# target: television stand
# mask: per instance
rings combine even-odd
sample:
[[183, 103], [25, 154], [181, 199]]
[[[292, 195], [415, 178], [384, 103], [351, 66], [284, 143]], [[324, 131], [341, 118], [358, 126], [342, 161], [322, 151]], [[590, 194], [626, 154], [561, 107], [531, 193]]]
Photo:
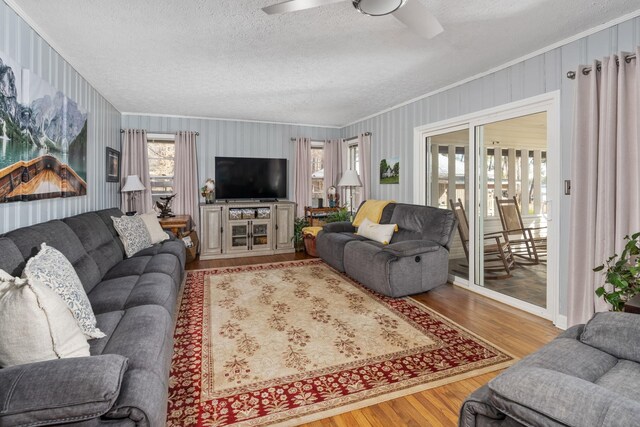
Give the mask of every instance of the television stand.
[[202, 248], [200, 255], [200, 260], [249, 256], [270, 255], [294, 252], [294, 229], [295, 203], [288, 201], [276, 201], [269, 199], [271, 201], [227, 201], [200, 205], [201, 215], [200, 231]]
[[278, 202], [278, 199], [276, 198], [272, 198], [274, 199], [262, 199], [258, 200], [262, 203], [265, 203]]

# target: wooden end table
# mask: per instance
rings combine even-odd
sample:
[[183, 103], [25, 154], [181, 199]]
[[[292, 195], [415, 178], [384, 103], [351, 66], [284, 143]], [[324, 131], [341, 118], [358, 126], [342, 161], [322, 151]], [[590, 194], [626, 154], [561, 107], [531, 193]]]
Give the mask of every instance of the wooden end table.
[[174, 217], [158, 218], [159, 222], [161, 226], [164, 230], [168, 230], [172, 232], [178, 238], [180, 231], [190, 231], [192, 227], [192, 223], [190, 215], [175, 215]]
[[[339, 207], [330, 207], [314, 208], [306, 205], [305, 210], [305, 218], [310, 226], [322, 225], [325, 223], [320, 219], [328, 215], [328, 214], [340, 211], [343, 208]], [[314, 218], [317, 223], [319, 224], [314, 223]]]
[[636, 295], [630, 299], [626, 302], [624, 308], [624, 312], [640, 314], [640, 295]]

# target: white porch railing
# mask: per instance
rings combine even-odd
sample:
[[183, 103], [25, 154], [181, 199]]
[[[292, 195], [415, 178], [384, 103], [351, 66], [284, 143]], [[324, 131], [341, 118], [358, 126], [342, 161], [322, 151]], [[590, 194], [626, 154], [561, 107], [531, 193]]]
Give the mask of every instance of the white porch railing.
[[[514, 149], [516, 148], [500, 149], [490, 148], [486, 150], [484, 172], [487, 191], [485, 206], [485, 216], [490, 217], [498, 216], [495, 207], [495, 196], [502, 198], [510, 198], [515, 196], [520, 204], [523, 216], [531, 215], [538, 216], [542, 214], [544, 203], [546, 199], [546, 151], [540, 150]], [[469, 180], [469, 146], [443, 145], [431, 144], [431, 175], [430, 180], [431, 196], [430, 205], [447, 208], [449, 204], [449, 199], [462, 199], [468, 208]], [[498, 149], [500, 155], [494, 155]]]

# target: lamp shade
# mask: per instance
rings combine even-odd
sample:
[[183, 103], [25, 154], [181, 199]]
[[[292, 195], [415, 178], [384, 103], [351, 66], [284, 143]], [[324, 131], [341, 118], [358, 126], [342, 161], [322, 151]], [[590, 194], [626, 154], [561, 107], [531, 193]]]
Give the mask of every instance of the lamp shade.
[[130, 175], [126, 177], [125, 184], [121, 190], [122, 192], [126, 192], [141, 191], [145, 190], [145, 187], [140, 180], [138, 176], [139, 175]]
[[338, 184], [338, 186], [343, 187], [351, 186], [358, 187], [362, 186], [362, 182], [361, 182], [357, 172], [355, 170], [349, 169], [344, 172], [343, 175]]

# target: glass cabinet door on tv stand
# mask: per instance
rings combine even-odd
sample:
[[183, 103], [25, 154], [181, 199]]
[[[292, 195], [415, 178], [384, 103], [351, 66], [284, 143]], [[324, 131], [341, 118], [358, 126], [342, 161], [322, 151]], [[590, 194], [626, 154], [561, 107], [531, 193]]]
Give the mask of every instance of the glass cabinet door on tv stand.
[[269, 249], [271, 246], [269, 231], [270, 227], [270, 220], [253, 220], [251, 223], [250, 250]]
[[229, 231], [228, 235], [230, 240], [228, 243], [227, 247], [230, 252], [241, 252], [249, 250], [249, 226], [248, 221], [235, 221], [229, 224]]

